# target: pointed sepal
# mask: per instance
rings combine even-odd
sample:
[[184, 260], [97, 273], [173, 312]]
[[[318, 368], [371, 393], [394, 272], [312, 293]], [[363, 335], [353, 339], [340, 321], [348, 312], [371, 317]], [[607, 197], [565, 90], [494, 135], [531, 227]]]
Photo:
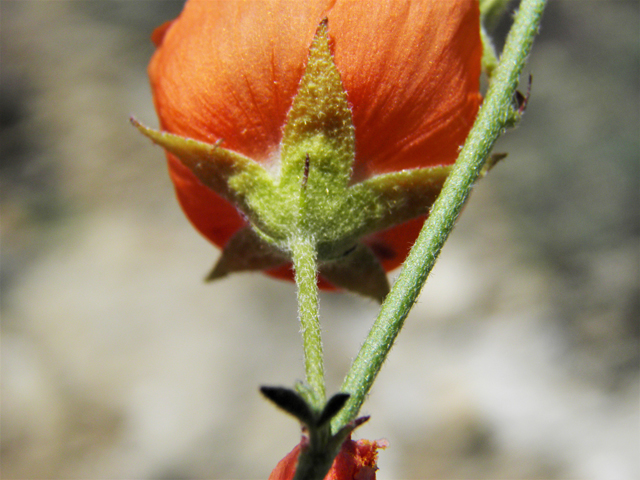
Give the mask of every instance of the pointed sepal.
[[281, 186], [287, 185], [294, 190], [299, 190], [302, 185], [307, 194], [313, 191], [319, 192], [327, 198], [331, 198], [334, 194], [341, 195], [349, 183], [355, 152], [355, 135], [351, 112], [339, 72], [334, 62], [329, 43], [328, 24], [326, 17], [319, 25], [309, 50], [309, 55], [303, 76], [284, 128], [282, 144], [282, 153]]
[[440, 192], [451, 169], [450, 165], [435, 167], [408, 170], [375, 176], [350, 188], [353, 200], [352, 207], [362, 218], [358, 231], [354, 232], [359, 237], [389, 228], [428, 213]]
[[357, 244], [353, 249], [340, 258], [330, 262], [323, 263], [320, 267], [320, 275], [337, 287], [368, 297], [372, 298], [380, 303], [384, 300], [390, 289], [387, 275], [378, 259], [370, 249], [363, 244]]
[[260, 390], [262, 394], [280, 408], [298, 419], [305, 427], [309, 429], [310, 435], [313, 435], [315, 430], [325, 427], [331, 420], [344, 406], [350, 397], [350, 394], [342, 392], [333, 395], [325, 404], [321, 410], [317, 410], [301, 392], [289, 388], [280, 387], [261, 386]]
[[248, 197], [268, 195], [273, 187], [273, 180], [264, 168], [256, 162], [235, 152], [221, 147], [221, 141], [211, 144], [169, 133], [155, 130], [145, 126], [132, 117], [130, 121], [140, 132], [155, 143], [174, 155], [206, 186], [233, 203], [251, 218], [254, 211], [248, 206]]
[[331, 397], [327, 402], [324, 407], [317, 419], [316, 424], [318, 427], [322, 427], [334, 417], [344, 406], [350, 397], [351, 394], [340, 392]]
[[261, 271], [277, 267], [289, 261], [289, 259], [279, 250], [263, 240], [249, 227], [245, 227], [237, 232], [229, 241], [223, 250], [221, 255], [216, 264], [210, 273], [206, 278], [206, 281], [212, 281], [223, 277], [231, 273], [255, 270]]
[[261, 386], [260, 390], [262, 394], [280, 408], [286, 412], [297, 418], [300, 422], [308, 427], [313, 427], [316, 422], [317, 414], [299, 393], [294, 390], [282, 387], [277, 387]]

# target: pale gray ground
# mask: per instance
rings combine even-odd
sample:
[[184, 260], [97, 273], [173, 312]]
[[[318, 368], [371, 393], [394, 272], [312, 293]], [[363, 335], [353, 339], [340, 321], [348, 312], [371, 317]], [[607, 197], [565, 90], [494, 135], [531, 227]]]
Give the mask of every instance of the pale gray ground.
[[[208, 286], [201, 281], [218, 253], [187, 224], [174, 199], [161, 152], [133, 130], [126, 118], [133, 113], [147, 123], [155, 124], [145, 69], [153, 48], [148, 40], [151, 28], [179, 12], [180, 3], [140, 1], [3, 1], [1, 5], [2, 77], [1, 81], [2, 335], [2, 478], [124, 478], [266, 478], [272, 467], [298, 441], [298, 426], [257, 395], [259, 384], [288, 385], [303, 375], [293, 286], [255, 274], [239, 275]], [[380, 478], [569, 479], [628, 480], [639, 478], [638, 317], [638, 251], [639, 15], [637, 2], [551, 1], [528, 71], [534, 74], [532, 101], [520, 128], [506, 136], [497, 149], [510, 155], [477, 189], [363, 410], [373, 418], [356, 436], [388, 439], [391, 447], [380, 456]], [[330, 294], [321, 296], [330, 390], [334, 392], [376, 313], [376, 305], [357, 297]]]

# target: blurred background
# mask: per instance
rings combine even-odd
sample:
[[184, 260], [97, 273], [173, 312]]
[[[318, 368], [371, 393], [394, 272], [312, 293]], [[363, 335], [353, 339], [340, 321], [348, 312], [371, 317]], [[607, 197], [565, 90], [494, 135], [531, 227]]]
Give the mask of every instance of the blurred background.
[[[242, 274], [206, 286], [202, 280], [219, 253], [195, 232], [179, 210], [165, 169], [163, 153], [128, 125], [129, 114], [156, 126], [145, 69], [153, 50], [149, 37], [153, 27], [178, 15], [182, 1], [37, 1], [1, 1], [0, 201], [2, 228], [2, 390], [1, 433], [2, 477], [8, 479], [86, 479], [263, 478], [299, 440], [299, 426], [259, 396], [258, 385], [289, 385], [304, 376], [293, 285], [254, 274]], [[533, 73], [531, 101], [520, 127], [504, 136], [496, 150], [510, 154], [477, 188], [364, 407], [372, 420], [356, 432], [356, 438], [386, 438], [391, 446], [380, 455], [380, 479], [419, 478], [456, 479], [585, 479], [622, 480], [640, 478], [639, 357], [640, 316], [638, 238], [640, 222], [639, 122], [640, 4], [636, 1], [550, 1], [526, 74]], [[335, 392], [377, 312], [376, 304], [348, 294], [325, 294], [321, 304], [330, 391]]]

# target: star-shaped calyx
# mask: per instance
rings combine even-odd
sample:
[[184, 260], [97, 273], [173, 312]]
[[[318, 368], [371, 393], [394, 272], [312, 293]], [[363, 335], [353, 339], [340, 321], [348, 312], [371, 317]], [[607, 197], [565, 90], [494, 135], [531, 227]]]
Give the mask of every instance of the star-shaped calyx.
[[355, 131], [346, 93], [331, 53], [327, 19], [319, 24], [310, 47], [306, 68], [284, 126], [278, 166], [267, 170], [262, 164], [224, 147], [223, 141], [212, 144], [150, 129], [133, 120], [133, 124], [145, 135], [176, 157], [206, 186], [235, 205], [248, 221], [247, 227], [238, 231], [225, 246], [221, 257], [208, 279], [215, 279], [237, 271], [270, 269], [291, 262], [292, 244], [303, 239], [315, 246], [320, 275], [335, 286], [369, 296], [381, 301], [389, 290], [386, 274], [374, 252], [361, 241], [366, 236], [428, 213], [449, 172], [449, 166], [406, 170], [374, 176], [357, 183], [353, 182], [352, 173], [355, 156]]

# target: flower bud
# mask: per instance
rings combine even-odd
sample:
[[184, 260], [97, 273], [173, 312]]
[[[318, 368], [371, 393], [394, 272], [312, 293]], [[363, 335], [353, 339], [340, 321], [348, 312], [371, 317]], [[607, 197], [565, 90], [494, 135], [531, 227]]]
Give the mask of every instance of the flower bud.
[[179, 18], [158, 28], [152, 37], [158, 47], [148, 69], [162, 133], [135, 125], [167, 151], [170, 175], [183, 210], [197, 229], [224, 252], [210, 279], [236, 271], [258, 269], [276, 277], [291, 278], [290, 238], [303, 236], [314, 241], [320, 264], [320, 286], [346, 288], [380, 299], [388, 289], [385, 272], [398, 267], [407, 255], [473, 123], [481, 101], [479, 89], [482, 50], [479, 7], [476, 0], [266, 1], [227, 1], [189, 0]]

